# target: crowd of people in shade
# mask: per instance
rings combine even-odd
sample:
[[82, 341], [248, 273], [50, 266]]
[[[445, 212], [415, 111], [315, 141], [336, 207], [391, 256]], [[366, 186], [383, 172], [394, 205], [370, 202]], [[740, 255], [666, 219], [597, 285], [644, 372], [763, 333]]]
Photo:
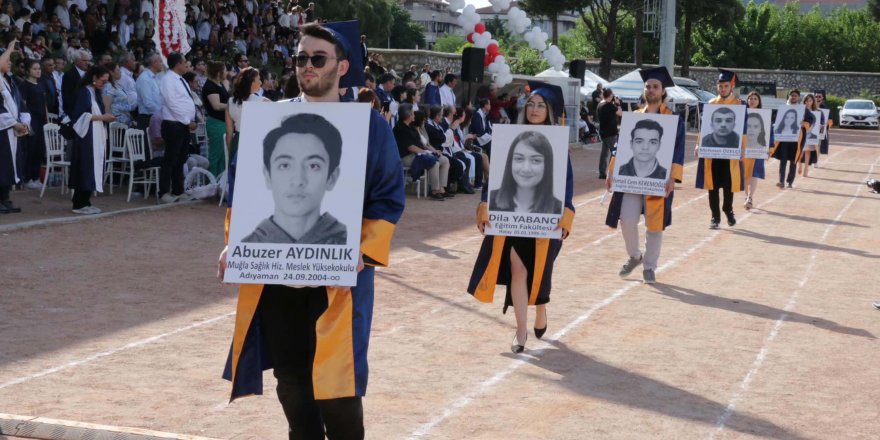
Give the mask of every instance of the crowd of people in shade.
[[[227, 152], [234, 153], [242, 102], [251, 99], [277, 100], [298, 95], [293, 59], [301, 25], [320, 20], [315, 4], [292, 0], [283, 2], [190, 0], [186, 2], [186, 35], [191, 49], [176, 68], [158, 54], [152, 37], [156, 29], [153, 1], [105, 0], [8, 0], [0, 6], [0, 41], [5, 54], [0, 67], [4, 109], [11, 121], [0, 125], [12, 134], [9, 148], [0, 148], [0, 214], [22, 212], [10, 199], [11, 188], [34, 189], [42, 187], [40, 167], [45, 163], [44, 125], [49, 122], [67, 123], [71, 129], [83, 113], [93, 115], [91, 121], [105, 124], [82, 124], [83, 134], [69, 138], [68, 153], [71, 164], [70, 187], [74, 190], [73, 211], [78, 214], [100, 213], [85, 194], [102, 189], [101, 176], [93, 176], [96, 165], [88, 160], [94, 149], [86, 144], [108, 139], [107, 123], [115, 122], [144, 130], [149, 140], [148, 160], [161, 167], [160, 201], [167, 203], [187, 198], [174, 162], [196, 159], [216, 176], [225, 170]], [[198, 149], [193, 132], [202, 123], [208, 131], [208, 148]], [[191, 120], [188, 107], [181, 115], [177, 100], [186, 91], [196, 108]], [[182, 133], [187, 144], [167, 149], [169, 136], [178, 139]], [[188, 133], [177, 128], [165, 129], [174, 120], [190, 129]], [[87, 126], [103, 132], [93, 134]]]

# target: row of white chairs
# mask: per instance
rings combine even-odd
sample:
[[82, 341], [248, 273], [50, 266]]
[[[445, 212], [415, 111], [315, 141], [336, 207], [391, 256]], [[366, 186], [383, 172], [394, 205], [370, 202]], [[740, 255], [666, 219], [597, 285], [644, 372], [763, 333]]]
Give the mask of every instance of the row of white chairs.
[[[134, 185], [144, 185], [144, 199], [149, 197], [151, 187], [155, 184], [158, 191], [159, 179], [159, 167], [148, 167], [135, 171], [135, 163], [146, 160], [146, 150], [148, 144], [144, 130], [129, 128], [123, 124], [111, 125], [111, 147], [110, 157], [105, 163], [105, 183], [109, 176], [116, 174], [128, 179], [128, 201], [130, 201]], [[46, 144], [46, 169], [40, 196], [42, 198], [51, 176], [61, 174], [61, 193], [66, 195], [68, 183], [70, 162], [65, 159], [65, 140], [60, 133], [60, 125], [49, 123], [44, 126], [44, 136]], [[112, 195], [113, 182], [111, 177], [110, 191]]]

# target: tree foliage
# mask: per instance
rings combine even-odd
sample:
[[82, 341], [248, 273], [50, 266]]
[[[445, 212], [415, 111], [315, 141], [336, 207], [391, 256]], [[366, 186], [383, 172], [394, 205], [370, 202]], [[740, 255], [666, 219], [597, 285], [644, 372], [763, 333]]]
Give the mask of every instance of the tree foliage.
[[464, 37], [457, 35], [446, 35], [436, 40], [433, 49], [434, 51], [448, 53], [461, 53], [464, 48], [471, 45]]
[[551, 36], [553, 44], [558, 45], [559, 40], [558, 29], [558, 16], [566, 11], [577, 10], [583, 7], [584, 0], [521, 0], [516, 4], [531, 17], [546, 17], [551, 21], [552, 27], [552, 31]]
[[797, 70], [875, 71], [880, 70], [880, 46], [876, 42], [880, 32], [880, 25], [867, 9], [855, 10], [841, 7], [824, 16], [818, 8], [814, 8], [804, 15], [795, 2], [781, 7], [768, 3], [757, 4], [751, 1], [746, 7], [743, 17], [732, 25], [723, 27], [699, 26], [695, 29], [693, 39], [695, 51], [690, 60], [697, 65], [729, 66], [734, 67]]
[[513, 73], [525, 75], [535, 75], [549, 68], [549, 64], [547, 62], [538, 51], [522, 44], [519, 44], [512, 47], [506, 56]]
[[390, 43], [392, 48], [406, 48], [425, 47], [424, 28], [420, 25], [412, 21], [409, 12], [396, 0], [360, 0], [358, 1], [339, 1], [321, 2], [320, 7], [321, 16], [329, 21], [340, 21], [356, 19], [360, 21], [362, 34], [367, 35], [367, 41], [370, 46], [383, 47], [388, 43], [390, 34]]
[[622, 23], [628, 14], [626, 7], [628, 0], [581, 0], [579, 4], [581, 11], [581, 19], [595, 44], [600, 58], [599, 75], [605, 78], [610, 77], [611, 66], [618, 40], [618, 31]]
[[679, 33], [678, 53], [681, 65], [681, 76], [688, 76], [691, 59], [692, 38], [695, 28], [704, 28], [713, 29], [728, 28], [742, 20], [745, 10], [740, 0], [681, 0], [677, 2], [678, 12], [678, 17], [683, 23], [683, 31]]

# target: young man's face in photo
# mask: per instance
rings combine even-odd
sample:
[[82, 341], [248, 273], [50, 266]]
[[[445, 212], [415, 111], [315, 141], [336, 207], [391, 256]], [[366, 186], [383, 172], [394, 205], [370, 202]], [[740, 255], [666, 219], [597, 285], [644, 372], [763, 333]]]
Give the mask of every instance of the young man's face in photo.
[[338, 178], [339, 168], [329, 173], [330, 159], [322, 141], [316, 135], [308, 134], [291, 133], [280, 137], [270, 159], [269, 169], [264, 171], [267, 187], [272, 191], [276, 214], [292, 217], [301, 217], [311, 215], [319, 215], [322, 200], [326, 192], [332, 190]]
[[714, 133], [720, 136], [728, 136], [732, 131], [735, 124], [735, 114], [723, 112], [715, 112], [712, 117], [711, 127]]
[[648, 162], [653, 161], [660, 147], [660, 143], [661, 137], [659, 131], [648, 129], [638, 129], [634, 131], [632, 142], [633, 155], [636, 161], [641, 162]]

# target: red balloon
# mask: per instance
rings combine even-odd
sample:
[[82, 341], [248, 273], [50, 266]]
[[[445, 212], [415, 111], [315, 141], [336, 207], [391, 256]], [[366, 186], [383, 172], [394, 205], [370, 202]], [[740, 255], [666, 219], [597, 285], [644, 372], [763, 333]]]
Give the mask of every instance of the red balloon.
[[496, 55], [500, 53], [499, 48], [497, 44], [493, 43], [487, 46], [487, 53], [489, 54]]
[[486, 30], [486, 26], [482, 22], [475, 24], [475, 32], [481, 34], [485, 32]]
[[467, 41], [472, 44], [474, 43], [473, 36], [474, 35], [473, 33], [469, 33], [467, 36]]
[[487, 67], [491, 64], [494, 60], [490, 54], [486, 54], [484, 61], [484, 66]]

